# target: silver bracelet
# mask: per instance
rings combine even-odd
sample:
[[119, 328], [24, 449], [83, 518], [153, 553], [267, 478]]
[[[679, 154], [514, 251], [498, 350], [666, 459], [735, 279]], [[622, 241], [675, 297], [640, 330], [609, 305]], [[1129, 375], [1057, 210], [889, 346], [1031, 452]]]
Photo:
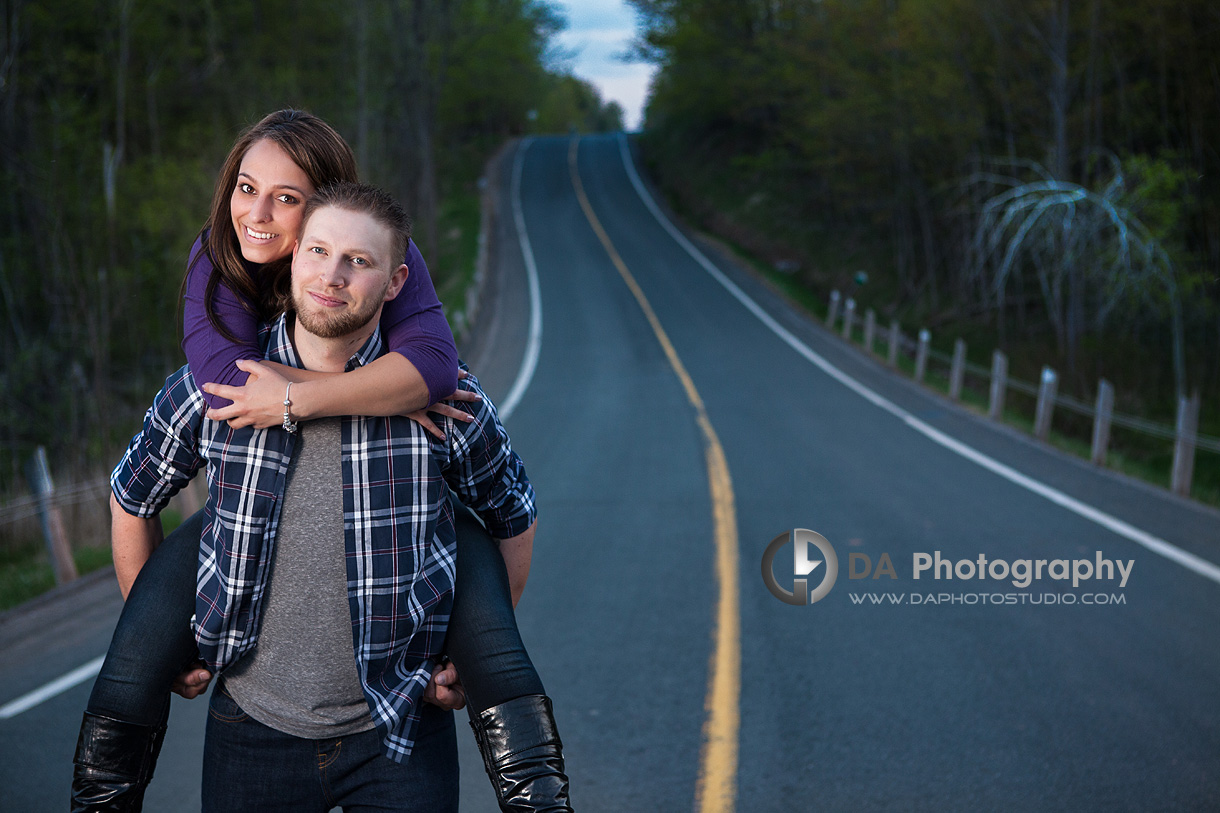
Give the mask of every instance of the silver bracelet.
[[284, 409], [283, 422], [282, 427], [286, 432], [293, 433], [297, 431], [297, 423], [291, 420], [290, 411], [292, 404], [290, 397], [290, 393], [292, 382], [288, 382], [283, 403]]

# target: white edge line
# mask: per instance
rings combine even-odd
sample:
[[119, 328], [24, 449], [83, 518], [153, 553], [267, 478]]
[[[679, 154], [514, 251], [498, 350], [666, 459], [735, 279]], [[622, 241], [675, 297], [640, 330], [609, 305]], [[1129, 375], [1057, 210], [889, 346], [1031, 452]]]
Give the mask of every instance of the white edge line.
[[660, 210], [638, 175], [628, 149], [626, 137], [618, 135], [620, 151], [629, 179], [643, 202], [666, 231], [715, 279], [735, 298], [783, 341], [824, 372], [878, 407], [892, 414], [937, 444], [1054, 503], [1198, 574], [1220, 584], [1220, 566], [1170, 543], [1030, 477], [935, 429], [842, 371], [813, 350], [780, 324], [724, 274], [677, 229]]
[[542, 312], [539, 280], [534, 256], [525, 224], [520, 197], [521, 177], [525, 154], [532, 139], [526, 138], [519, 145], [513, 165], [511, 194], [514, 220], [527, 275], [530, 305], [530, 316], [527, 346], [517, 377], [510, 391], [499, 407], [500, 421], [507, 421], [519, 403], [530, 383], [536, 368], [540, 351], [542, 332]]
[[[514, 162], [512, 177], [513, 215], [527, 272], [531, 313], [526, 351], [514, 385], [498, 410], [501, 421], [507, 421], [526, 391], [536, 368], [540, 352], [542, 329], [541, 296], [536, 264], [526, 229], [520, 199], [520, 182], [524, 156], [531, 140], [527, 138], [519, 145]], [[0, 719], [10, 719], [98, 674], [104, 662], [104, 655], [41, 687], [0, 707]]]
[[0, 708], [0, 719], [10, 719], [68, 690], [98, 674], [106, 656], [100, 656], [52, 682], [12, 701]]

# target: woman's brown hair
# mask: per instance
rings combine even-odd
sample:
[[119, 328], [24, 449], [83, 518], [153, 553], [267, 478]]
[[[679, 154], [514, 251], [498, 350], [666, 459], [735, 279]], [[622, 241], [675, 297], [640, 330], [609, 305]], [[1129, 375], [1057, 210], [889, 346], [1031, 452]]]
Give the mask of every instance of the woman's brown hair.
[[270, 114], [243, 132], [234, 143], [218, 177], [209, 216], [201, 231], [201, 249], [188, 260], [187, 275], [198, 260], [200, 253], [205, 253], [215, 267], [206, 284], [205, 307], [210, 322], [224, 336], [233, 341], [238, 340], [221, 322], [214, 309], [216, 287], [222, 282], [247, 303], [253, 306], [261, 319], [270, 320], [281, 311], [289, 291], [291, 256], [263, 265], [255, 279], [247, 271], [230, 215], [230, 203], [243, 158], [252, 145], [265, 139], [272, 141], [282, 148], [306, 174], [316, 190], [340, 181], [358, 182], [356, 161], [350, 147], [338, 132], [317, 116], [296, 109], [284, 109]]

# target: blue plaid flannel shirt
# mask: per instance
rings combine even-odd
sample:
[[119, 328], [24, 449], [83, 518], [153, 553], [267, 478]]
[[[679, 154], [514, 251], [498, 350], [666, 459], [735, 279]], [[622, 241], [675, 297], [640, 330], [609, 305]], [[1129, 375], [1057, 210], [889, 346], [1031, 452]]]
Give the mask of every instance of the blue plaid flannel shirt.
[[[536, 517], [533, 489], [489, 398], [478, 402], [450, 402], [475, 416], [470, 424], [433, 416], [448, 438], [441, 443], [408, 418], [345, 417], [342, 430], [343, 500], [349, 598], [357, 666], [371, 713], [390, 758], [400, 762], [410, 755], [422, 697], [442, 647], [451, 609], [457, 544], [445, 483], [482, 518], [494, 538], [508, 538], [526, 531]], [[111, 478], [112, 492], [128, 514], [152, 518], [202, 468], [206, 468], [209, 490], [201, 542], [194, 627], [201, 658], [221, 672], [257, 644], [263, 595], [272, 559], [286, 474], [294, 447], [294, 436], [280, 429], [237, 429], [205, 417], [206, 403], [186, 365], [168, 378]], [[289, 339], [286, 318], [282, 316], [262, 332], [268, 359], [301, 368]], [[368, 363], [384, 352], [379, 328], [347, 365], [348, 370]], [[459, 386], [484, 395], [472, 375]]]

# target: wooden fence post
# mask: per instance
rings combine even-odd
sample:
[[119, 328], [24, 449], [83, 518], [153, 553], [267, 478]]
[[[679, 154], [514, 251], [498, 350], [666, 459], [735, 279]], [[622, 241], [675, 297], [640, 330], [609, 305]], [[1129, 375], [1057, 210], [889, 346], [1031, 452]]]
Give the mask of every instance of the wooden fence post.
[[848, 298], [845, 303], [843, 328], [842, 333], [843, 338], [850, 342], [853, 326], [856, 304], [853, 298]]
[[1092, 440], [1091, 462], [1100, 466], [1104, 466], [1106, 461], [1114, 401], [1114, 388], [1106, 379], [1101, 378], [1099, 384], [1096, 402]]
[[1006, 355], [997, 349], [993, 351], [990, 386], [990, 392], [988, 417], [994, 420], [1002, 420], [1007, 384], [1008, 361]]
[[917, 382], [922, 382], [925, 376], [929, 351], [930, 337], [930, 332], [925, 328], [920, 330], [918, 337], [918, 345], [914, 377]]
[[1044, 365], [1042, 373], [1036, 410], [1034, 427], [1035, 435], [1038, 439], [1045, 442], [1049, 436], [1057, 390], [1057, 373], [1052, 369]]
[[897, 366], [897, 361], [901, 336], [898, 320], [892, 320], [889, 332], [889, 344], [887, 352], [887, 363], [889, 367], [894, 368]]
[[864, 342], [866, 350], [870, 355], [873, 353], [874, 345], [875, 323], [875, 311], [871, 308], [866, 311], [865, 322], [865, 340]]
[[1189, 496], [1193, 471], [1200, 399], [1197, 389], [1189, 398], [1180, 397], [1176, 428], [1177, 436], [1175, 443], [1171, 484], [1172, 490], [1179, 495]]
[[63, 584], [75, 580], [78, 575], [68, 542], [60, 510], [54, 503], [54, 486], [49, 470], [45, 447], [38, 446], [34, 458], [30, 461], [27, 473], [31, 488], [38, 500], [41, 523], [47, 547], [48, 557], [53, 567], [57, 584]]
[[955, 339], [954, 351], [950, 375], [949, 392], [950, 399], [954, 401], [960, 400], [961, 392], [964, 381], [966, 353], [966, 343], [962, 338]]
[[833, 290], [830, 295], [830, 303], [826, 323], [827, 328], [832, 328], [837, 319], [841, 298], [841, 293], [837, 290]]

